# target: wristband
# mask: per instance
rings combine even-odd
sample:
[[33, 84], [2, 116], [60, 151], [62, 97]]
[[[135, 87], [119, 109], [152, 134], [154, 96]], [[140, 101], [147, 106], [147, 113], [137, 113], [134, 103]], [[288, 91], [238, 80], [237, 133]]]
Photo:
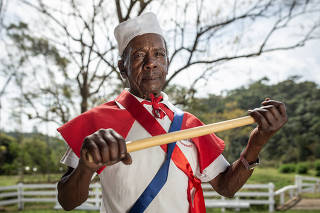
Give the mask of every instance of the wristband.
[[255, 162], [249, 163], [248, 162], [243, 156], [242, 154], [240, 157], [240, 159], [241, 161], [245, 167], [248, 171], [253, 170], [256, 166], [260, 164], [260, 161], [259, 156]]

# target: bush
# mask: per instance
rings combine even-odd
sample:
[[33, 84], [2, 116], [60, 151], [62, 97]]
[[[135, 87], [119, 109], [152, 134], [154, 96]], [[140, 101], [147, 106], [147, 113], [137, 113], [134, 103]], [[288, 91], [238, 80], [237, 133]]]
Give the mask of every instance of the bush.
[[320, 170], [317, 170], [316, 172], [316, 176], [320, 177]]
[[297, 166], [296, 170], [298, 174], [307, 174], [308, 172], [308, 168], [307, 164], [303, 163], [299, 163]]
[[315, 163], [315, 169], [316, 171], [320, 171], [320, 160], [317, 160]]
[[296, 165], [294, 164], [282, 164], [281, 166], [280, 164], [279, 171], [281, 173], [292, 173], [296, 171]]

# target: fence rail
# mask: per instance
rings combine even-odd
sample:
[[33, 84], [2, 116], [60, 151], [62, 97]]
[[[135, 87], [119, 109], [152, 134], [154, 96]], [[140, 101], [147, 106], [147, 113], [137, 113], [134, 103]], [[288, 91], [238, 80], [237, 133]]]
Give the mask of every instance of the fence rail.
[[[320, 192], [320, 178], [311, 177], [296, 175], [295, 178], [295, 185], [289, 185], [284, 187], [280, 189], [275, 192], [275, 196], [280, 196], [279, 206], [280, 204], [280, 206], [284, 205], [286, 201], [298, 196], [302, 193], [307, 193], [305, 192], [313, 193]], [[285, 198], [289, 198], [286, 200]]]
[[[286, 186], [274, 192], [274, 183], [264, 184], [245, 184], [240, 191], [235, 194], [234, 198], [230, 199], [225, 198], [212, 190], [212, 187], [208, 184], [202, 184], [206, 206], [210, 208], [221, 208], [223, 212], [227, 208], [233, 208], [237, 210], [241, 208], [248, 208], [253, 205], [268, 205], [269, 212], [273, 212], [275, 204], [275, 197], [280, 195], [279, 204], [282, 205], [285, 203], [285, 198], [287, 197], [291, 198], [305, 192], [320, 192], [320, 178], [307, 177], [303, 176], [295, 176], [295, 185]], [[57, 184], [24, 184], [20, 183], [13, 186], [6, 186], [0, 187], [0, 206], [3, 206], [17, 204], [19, 209], [23, 209], [25, 203], [36, 202], [51, 202], [56, 204], [54, 208], [57, 209], [62, 208], [57, 201]], [[76, 209], [99, 210], [101, 203], [101, 190], [100, 183], [94, 183], [90, 185], [89, 197], [86, 202]]]
[[236, 193], [232, 199], [228, 199], [220, 195], [216, 191], [212, 191], [212, 187], [208, 184], [203, 184], [202, 187], [204, 191], [204, 195], [206, 207], [215, 208], [222, 208], [222, 211], [225, 211], [225, 208], [233, 208], [237, 210], [240, 208], [248, 208], [253, 205], [268, 205], [269, 212], [273, 212], [275, 203], [274, 198], [274, 183], [269, 183], [267, 184], [245, 184], [240, 191]]

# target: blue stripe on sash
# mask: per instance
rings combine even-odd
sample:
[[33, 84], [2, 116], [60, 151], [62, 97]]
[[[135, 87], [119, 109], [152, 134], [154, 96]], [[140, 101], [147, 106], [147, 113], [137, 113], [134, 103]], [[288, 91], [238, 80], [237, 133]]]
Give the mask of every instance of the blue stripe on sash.
[[[167, 180], [169, 169], [170, 162], [173, 151], [176, 144], [176, 142], [167, 145], [167, 153], [166, 158], [164, 162], [155, 176], [145, 190], [140, 196], [133, 206], [129, 212], [130, 213], [141, 213], [145, 211], [145, 210], [163, 187]], [[169, 132], [179, 131], [181, 129], [183, 118], [183, 111], [177, 110], [174, 114], [174, 118], [170, 127]]]

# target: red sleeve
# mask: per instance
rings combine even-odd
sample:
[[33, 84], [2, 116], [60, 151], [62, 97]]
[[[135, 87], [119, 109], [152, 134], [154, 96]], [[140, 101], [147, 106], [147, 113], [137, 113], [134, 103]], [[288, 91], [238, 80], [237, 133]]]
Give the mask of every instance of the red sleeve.
[[88, 111], [84, 113], [71, 120], [60, 127], [57, 130], [68, 144], [75, 154], [79, 157], [82, 144], [83, 141], [85, 137], [95, 132], [96, 130], [93, 120], [93, 115], [92, 111]]
[[57, 129], [62, 136], [75, 153], [78, 157], [79, 156], [83, 140], [87, 136], [93, 133], [102, 128], [104, 129], [111, 128], [116, 131], [125, 138], [127, 135], [134, 121], [131, 115], [125, 110], [119, 109], [114, 101], [112, 101], [94, 108], [80, 115], [68, 122], [63, 125]]
[[[125, 139], [134, 122], [134, 120], [130, 114], [124, 109], [119, 109], [115, 102], [112, 101], [94, 108], [80, 115], [61, 126], [57, 130], [68, 144], [75, 154], [79, 157], [83, 141], [87, 136], [92, 134], [101, 128], [106, 129], [111, 128], [118, 132]], [[101, 169], [97, 172], [99, 173], [103, 170]]]
[[[210, 134], [205, 136], [197, 137], [192, 139], [193, 142], [197, 148], [199, 159], [200, 172], [202, 173], [203, 170], [208, 166], [223, 152], [225, 145], [223, 140], [218, 137], [214, 134]], [[186, 111], [183, 120], [182, 129], [186, 129], [199, 126], [203, 126], [204, 124], [197, 118], [193, 115], [187, 112]]]

